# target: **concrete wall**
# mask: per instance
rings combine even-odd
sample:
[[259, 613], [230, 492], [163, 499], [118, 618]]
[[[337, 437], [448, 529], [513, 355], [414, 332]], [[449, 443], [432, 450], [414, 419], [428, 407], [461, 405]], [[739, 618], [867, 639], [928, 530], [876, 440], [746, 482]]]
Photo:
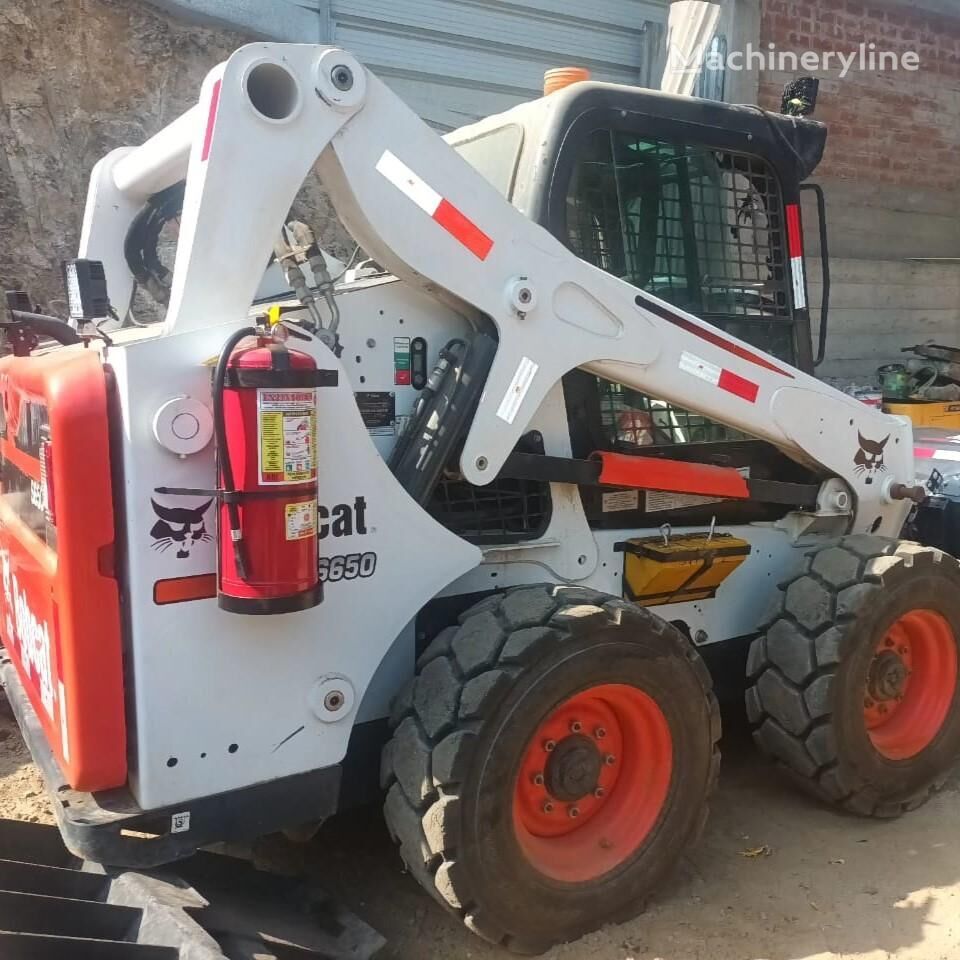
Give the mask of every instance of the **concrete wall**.
[[[899, 348], [929, 339], [960, 345], [960, 260], [960, 200], [960, 6], [952, 2], [937, 14], [938, 0], [898, 3], [881, 0], [763, 0], [760, 44], [775, 43], [778, 49], [855, 52], [861, 42], [875, 42], [878, 50], [915, 51], [921, 56], [919, 72], [864, 72], [854, 69], [841, 79], [838, 68], [822, 74], [816, 117], [829, 125], [828, 145], [823, 163], [813, 178], [826, 190], [833, 276], [827, 359], [819, 372], [826, 377], [868, 378], [879, 364], [899, 360]], [[759, 102], [776, 110], [787, 75], [768, 71], [760, 75]], [[814, 205], [804, 204], [807, 249], [817, 254]], [[810, 262], [811, 303], [819, 304], [819, 261]]]
[[272, 40], [333, 43], [351, 51], [423, 118], [440, 129], [451, 129], [504, 110], [540, 94], [545, 69], [573, 64], [589, 66], [596, 79], [650, 86], [659, 82], [667, 0], [594, 0], [588, 11], [580, 0], [426, 0], [148, 0], [178, 17], [205, 24], [218, 24]]
[[[40, 303], [62, 313], [64, 306], [59, 260], [76, 255], [90, 169], [99, 158], [117, 146], [140, 144], [194, 103], [204, 74], [250, 38], [241, 33], [184, 22], [138, 0], [0, 0], [0, 288], [27, 288]], [[353, 246], [337, 223], [315, 177], [302, 190], [298, 207], [322, 233], [328, 249], [340, 256], [348, 255]]]

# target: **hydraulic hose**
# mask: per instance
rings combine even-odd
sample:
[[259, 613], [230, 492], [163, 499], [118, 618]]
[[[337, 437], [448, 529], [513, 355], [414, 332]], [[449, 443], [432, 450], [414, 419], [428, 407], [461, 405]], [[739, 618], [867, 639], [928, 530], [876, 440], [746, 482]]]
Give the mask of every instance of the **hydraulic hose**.
[[14, 322], [20, 323], [42, 336], [48, 337], [64, 345], [68, 345], [82, 342], [82, 339], [77, 332], [64, 321], [56, 317], [13, 309], [9, 312]]
[[220, 354], [214, 372], [212, 389], [213, 401], [214, 434], [223, 482], [222, 496], [226, 505], [233, 551], [237, 574], [242, 580], [247, 578], [239, 513], [239, 506], [236, 496], [234, 477], [226, 435], [225, 419], [223, 407], [223, 392], [230, 358], [239, 343], [248, 336], [257, 336], [257, 331], [252, 327], [246, 327], [237, 331], [228, 338]]

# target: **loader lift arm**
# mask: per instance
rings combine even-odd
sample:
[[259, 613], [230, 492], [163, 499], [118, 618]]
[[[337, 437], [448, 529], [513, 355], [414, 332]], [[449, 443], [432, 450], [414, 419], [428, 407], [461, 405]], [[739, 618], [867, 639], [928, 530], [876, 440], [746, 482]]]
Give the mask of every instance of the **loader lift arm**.
[[[232, 322], [246, 315], [264, 262], [299, 186], [315, 162], [340, 219], [363, 249], [403, 280], [418, 285], [478, 322], [487, 317], [497, 329], [499, 345], [462, 451], [460, 468], [469, 481], [480, 486], [497, 476], [544, 397], [563, 375], [577, 366], [701, 414], [770, 443], [797, 460], [843, 481], [852, 496], [851, 531], [897, 535], [910, 505], [902, 496], [913, 482], [911, 431], [906, 422], [880, 413], [685, 312], [581, 260], [515, 208], [353, 56], [336, 48], [305, 45], [253, 44], [240, 49], [205, 77], [198, 106], [140, 147], [112, 152], [94, 168], [83, 228], [80, 255], [104, 260], [112, 293], [120, 303], [131, 284], [119, 250], [138, 201], [186, 176], [183, 213], [165, 334]], [[861, 437], [884, 443], [884, 456], [868, 470], [862, 465]], [[209, 281], [221, 269], [238, 281], [221, 287]], [[843, 513], [844, 500], [820, 505]]]

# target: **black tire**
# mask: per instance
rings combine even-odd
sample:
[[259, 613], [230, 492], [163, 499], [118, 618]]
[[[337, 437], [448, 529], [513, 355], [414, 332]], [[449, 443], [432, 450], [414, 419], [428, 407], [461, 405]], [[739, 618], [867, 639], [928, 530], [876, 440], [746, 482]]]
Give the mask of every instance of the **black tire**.
[[[417, 675], [398, 698], [392, 715], [393, 737], [384, 750], [382, 769], [386, 821], [409, 870], [431, 895], [481, 937], [521, 953], [536, 953], [636, 912], [703, 827], [719, 769], [720, 716], [705, 666], [686, 638], [669, 623], [625, 601], [582, 588], [539, 586], [519, 588], [486, 598], [460, 616], [460, 625], [442, 630], [419, 660]], [[574, 694], [602, 683], [629, 684], [652, 697], [666, 718], [673, 744], [673, 766], [660, 816], [639, 848], [614, 869], [584, 883], [561, 883], [542, 874], [525, 858], [514, 832], [512, 806], [520, 758], [543, 718]]]
[[[943, 693], [945, 714], [925, 748], [902, 758], [881, 752], [865, 718], [865, 708], [876, 709], [868, 682], [876, 662], [878, 645], [888, 643], [888, 629], [905, 615], [929, 609], [943, 618], [950, 629], [943, 635], [952, 650], [960, 633], [960, 563], [940, 550], [871, 535], [853, 535], [822, 546], [808, 554], [804, 572], [783, 586], [782, 607], [765, 634], [752, 644], [748, 660], [747, 710], [757, 744], [807, 791], [828, 802], [861, 815], [891, 818], [920, 805], [940, 786], [960, 756], [960, 688]], [[896, 698], [882, 701], [897, 707]]]

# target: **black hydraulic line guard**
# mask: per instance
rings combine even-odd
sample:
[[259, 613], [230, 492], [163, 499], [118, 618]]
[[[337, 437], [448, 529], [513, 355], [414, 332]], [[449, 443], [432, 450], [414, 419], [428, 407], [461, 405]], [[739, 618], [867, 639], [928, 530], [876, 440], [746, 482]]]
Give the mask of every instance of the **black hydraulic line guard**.
[[457, 445], [463, 441], [469, 420], [479, 400], [497, 348], [496, 341], [483, 333], [477, 333], [470, 341], [465, 355], [450, 368], [440, 388], [407, 427], [388, 463], [394, 475], [411, 497], [423, 506], [429, 501], [443, 470]]

